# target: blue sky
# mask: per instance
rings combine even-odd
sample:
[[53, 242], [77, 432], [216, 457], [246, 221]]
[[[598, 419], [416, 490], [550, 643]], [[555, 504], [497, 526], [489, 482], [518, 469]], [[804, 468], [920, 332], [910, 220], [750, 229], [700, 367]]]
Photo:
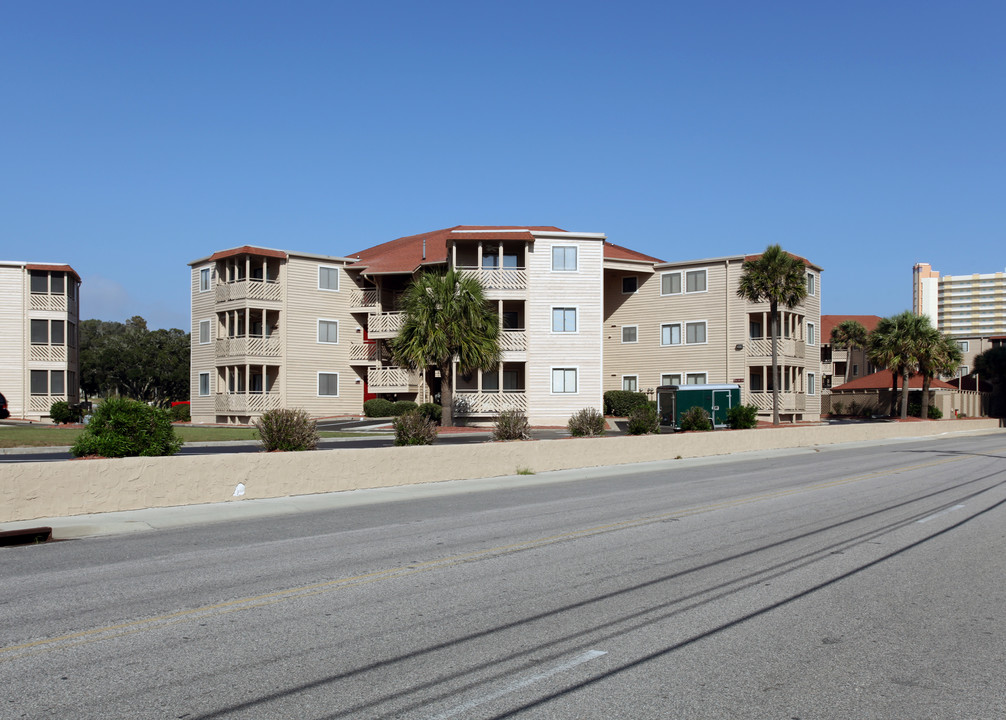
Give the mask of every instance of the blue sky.
[[695, 2], [209, 2], [74, 2], [5, 3], [0, 9], [0, 259], [67, 262], [83, 276], [82, 316], [118, 320], [141, 314], [155, 327], [189, 327], [188, 262], [216, 250], [246, 244], [342, 255], [397, 237], [459, 224], [543, 224], [607, 234], [611, 241], [672, 261], [753, 252], [774, 242], [823, 266], [823, 312], [888, 315], [910, 307], [912, 263], [925, 260], [946, 275], [1006, 269], [1006, 3], [995, 1]]

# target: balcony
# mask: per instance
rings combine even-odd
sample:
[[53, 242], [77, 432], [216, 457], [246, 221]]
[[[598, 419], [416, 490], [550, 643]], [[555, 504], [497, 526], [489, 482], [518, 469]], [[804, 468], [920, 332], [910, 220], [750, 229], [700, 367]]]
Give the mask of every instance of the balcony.
[[67, 299], [66, 295], [59, 294], [31, 293], [29, 301], [29, 310], [57, 311], [66, 312], [68, 308]]
[[351, 292], [349, 302], [350, 308], [350, 312], [370, 312], [375, 310], [378, 306], [378, 292], [375, 288], [374, 290], [356, 290]]
[[350, 345], [349, 352], [349, 357], [350, 365], [358, 366], [363, 365], [372, 365], [376, 363], [377, 353], [377, 347], [376, 343], [357, 343]]
[[270, 301], [281, 301], [283, 297], [283, 288], [280, 282], [275, 280], [263, 280], [254, 278], [250, 280], [242, 280], [221, 283], [216, 286], [216, 302], [223, 302], [241, 300]]
[[506, 390], [502, 392], [479, 392], [459, 391], [454, 394], [454, 414], [459, 417], [465, 416], [496, 415], [505, 410], [515, 410], [526, 412], [527, 408], [527, 398], [524, 390]]
[[265, 393], [217, 393], [215, 400], [215, 414], [234, 414], [249, 415], [260, 414], [272, 409], [281, 407], [280, 393], [276, 391]]
[[527, 333], [524, 329], [516, 330], [505, 329], [499, 336], [500, 350], [503, 352], [523, 352], [527, 350]]
[[414, 393], [418, 391], [419, 379], [419, 372], [399, 367], [372, 367], [368, 369], [367, 378], [369, 391], [377, 393]]
[[368, 317], [368, 337], [375, 339], [388, 339], [396, 337], [398, 333], [404, 324], [404, 313], [400, 312], [385, 312], [383, 313], [370, 313]]
[[[783, 337], [778, 339], [777, 349], [779, 357], [804, 359], [806, 355], [806, 341]], [[772, 353], [772, 341], [768, 338], [760, 338], [747, 340], [747, 357], [752, 358], [766, 358], [771, 359]]]
[[[802, 393], [786, 392], [779, 393], [779, 413], [804, 412], [806, 409], [806, 395]], [[759, 412], [766, 412], [771, 413], [773, 409], [773, 394], [769, 391], [751, 393], [751, 402], [758, 408]]]
[[67, 362], [67, 350], [66, 345], [31, 344], [29, 354], [29, 361], [36, 362]]
[[519, 267], [493, 267], [483, 268], [472, 266], [459, 266], [455, 269], [467, 276], [473, 276], [480, 281], [484, 289], [488, 291], [497, 290], [527, 290], [527, 273], [525, 268]]
[[218, 338], [216, 342], [215, 353], [217, 359], [230, 359], [242, 357], [267, 357], [271, 358], [280, 357], [282, 352], [280, 337], [271, 337], [255, 336], [245, 337], [236, 337]]

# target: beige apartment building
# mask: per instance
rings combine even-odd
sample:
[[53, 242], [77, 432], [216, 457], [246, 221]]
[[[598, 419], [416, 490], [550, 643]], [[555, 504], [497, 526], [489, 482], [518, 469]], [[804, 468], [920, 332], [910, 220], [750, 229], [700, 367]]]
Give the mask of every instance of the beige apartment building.
[[[535, 425], [565, 424], [573, 413], [585, 407], [602, 408], [604, 390], [620, 388], [646, 390], [662, 383], [737, 382], [744, 388], [744, 399], [771, 413], [771, 354], [767, 336], [769, 307], [737, 299], [736, 288], [744, 256], [673, 264], [606, 242], [604, 234], [571, 232], [548, 226], [458, 226], [393, 240], [346, 256], [327, 256], [246, 246], [222, 251], [192, 262], [192, 415], [195, 422], [247, 422], [273, 407], [300, 407], [317, 416], [361, 413], [364, 400], [375, 397], [439, 403], [440, 379], [434, 370], [416, 371], [397, 366], [387, 344], [402, 328], [401, 294], [417, 274], [428, 268], [453, 268], [478, 277], [500, 320], [502, 358], [497, 368], [456, 377], [455, 416], [469, 422], [489, 421], [504, 409], [522, 410]], [[797, 308], [783, 312], [780, 354], [783, 370], [783, 414], [794, 421], [819, 416], [820, 359], [818, 345], [820, 269], [808, 263], [809, 298]]]
[[48, 416], [52, 404], [60, 400], [75, 403], [79, 401], [78, 337], [80, 277], [70, 266], [58, 264], [0, 261], [0, 338], [0, 392], [6, 397], [11, 417], [39, 420]]
[[1006, 334], [1006, 272], [954, 276], [948, 275], [942, 276], [927, 263], [917, 263], [913, 268], [913, 311], [919, 315], [926, 315], [941, 332], [956, 337], [987, 337]]
[[826, 394], [831, 388], [873, 373], [875, 369], [868, 359], [866, 347], [857, 347], [851, 348], [834, 346], [831, 341], [832, 331], [844, 321], [851, 320], [863, 325], [868, 333], [873, 331], [882, 318], [875, 315], [821, 315], [821, 356], [823, 380], [823, 387]]

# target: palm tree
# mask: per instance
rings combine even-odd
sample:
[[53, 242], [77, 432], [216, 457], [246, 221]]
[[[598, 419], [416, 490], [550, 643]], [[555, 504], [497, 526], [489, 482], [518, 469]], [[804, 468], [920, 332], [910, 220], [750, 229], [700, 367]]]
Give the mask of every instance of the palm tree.
[[909, 377], [917, 371], [921, 348], [924, 344], [926, 335], [932, 328], [928, 317], [916, 315], [908, 310], [898, 315], [882, 319], [869, 337], [868, 355], [872, 364], [891, 370], [893, 378], [891, 416], [896, 414], [897, 381], [900, 374], [902, 381], [901, 406], [901, 419], [907, 418], [908, 393]]
[[919, 349], [918, 364], [919, 372], [923, 378], [923, 387], [920, 418], [928, 419], [929, 396], [930, 386], [932, 378], [937, 375], [953, 375], [959, 367], [963, 356], [957, 342], [930, 326], [929, 331], [924, 335], [922, 344]]
[[866, 347], [868, 339], [868, 331], [862, 324], [854, 320], [846, 320], [833, 328], [830, 339], [833, 346], [846, 348], [848, 353], [845, 382], [849, 382], [852, 363], [852, 354], [854, 349]]
[[807, 295], [806, 265], [804, 261], [784, 251], [780, 245], [770, 245], [762, 255], [744, 262], [737, 295], [752, 302], [768, 301], [770, 305], [773, 388], [773, 425], [779, 425], [779, 390], [781, 386], [778, 361], [779, 305], [791, 308], [800, 303]]
[[400, 305], [404, 313], [403, 327], [391, 344], [393, 354], [400, 363], [411, 369], [434, 367], [440, 371], [441, 385], [442, 424], [446, 427], [453, 427], [453, 405], [454, 377], [452, 371], [455, 358], [462, 373], [495, 368], [500, 358], [498, 317], [486, 304], [482, 286], [477, 278], [448, 269], [445, 273], [424, 272], [412, 282], [403, 294]]

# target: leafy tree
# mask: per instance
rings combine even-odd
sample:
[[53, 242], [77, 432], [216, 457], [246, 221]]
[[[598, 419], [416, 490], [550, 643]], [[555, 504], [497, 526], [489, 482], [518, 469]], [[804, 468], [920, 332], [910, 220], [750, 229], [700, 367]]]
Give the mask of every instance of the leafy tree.
[[975, 357], [973, 374], [990, 382], [993, 387], [990, 414], [994, 417], [1006, 417], [1006, 345], [999, 345], [983, 352]]
[[892, 371], [893, 379], [891, 415], [897, 415], [896, 402], [898, 376], [902, 378], [901, 408], [900, 417], [905, 420], [908, 414], [908, 388], [909, 378], [918, 370], [919, 360], [932, 328], [928, 317], [916, 315], [908, 310], [897, 315], [882, 319], [870, 335], [868, 346], [868, 355], [872, 364]]
[[854, 320], [845, 320], [831, 330], [831, 344], [836, 347], [843, 347], [847, 349], [849, 357], [846, 363], [846, 373], [845, 382], [849, 381], [851, 376], [852, 356], [854, 349], [866, 347], [868, 340], [868, 331], [862, 324]]
[[403, 294], [400, 305], [404, 313], [404, 325], [391, 344], [393, 353], [398, 362], [412, 369], [436, 367], [441, 373], [442, 426], [453, 427], [453, 399], [455, 380], [452, 370], [456, 358], [459, 371], [464, 374], [478, 370], [488, 370], [496, 367], [500, 358], [498, 316], [487, 306], [482, 286], [477, 278], [450, 269], [443, 273], [425, 271], [412, 282]]
[[936, 329], [930, 326], [929, 330], [923, 334], [918, 350], [918, 369], [923, 378], [923, 389], [921, 401], [920, 418], [929, 418], [929, 399], [931, 380], [938, 375], [953, 375], [962, 361], [962, 353], [956, 342]]
[[744, 262], [737, 292], [739, 296], [753, 302], [767, 301], [770, 305], [772, 362], [773, 424], [779, 425], [779, 393], [781, 385], [778, 360], [779, 306], [793, 308], [807, 296], [806, 269], [804, 261], [784, 251], [780, 245], [770, 245], [761, 256]]

